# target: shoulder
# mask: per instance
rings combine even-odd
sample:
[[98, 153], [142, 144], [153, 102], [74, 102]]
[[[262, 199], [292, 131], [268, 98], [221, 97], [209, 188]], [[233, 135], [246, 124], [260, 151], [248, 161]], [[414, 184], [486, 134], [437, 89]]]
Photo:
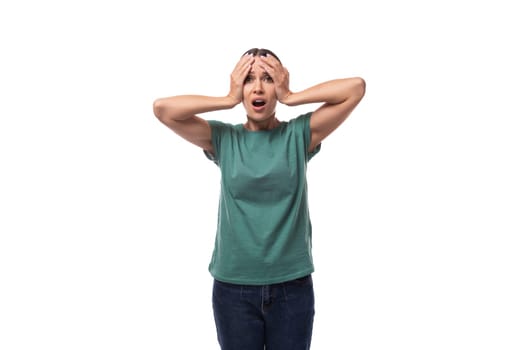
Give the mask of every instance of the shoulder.
[[293, 125], [293, 124], [297, 125], [298, 124], [309, 124], [312, 114], [312, 112], [308, 112], [303, 114], [302, 114], [289, 120], [289, 123]]
[[237, 132], [239, 129], [239, 125], [241, 124], [236, 124], [226, 123], [221, 121], [215, 120], [207, 120], [208, 123], [214, 134], [218, 135], [227, 134], [231, 134]]
[[288, 124], [288, 128], [289, 128], [296, 131], [300, 133], [304, 133], [309, 134], [310, 132], [310, 122], [312, 114], [312, 112], [307, 112], [291, 119], [287, 122]]
[[210, 126], [210, 127], [219, 129], [222, 128], [230, 128], [234, 126], [231, 124], [216, 120], [207, 120], [207, 121]]

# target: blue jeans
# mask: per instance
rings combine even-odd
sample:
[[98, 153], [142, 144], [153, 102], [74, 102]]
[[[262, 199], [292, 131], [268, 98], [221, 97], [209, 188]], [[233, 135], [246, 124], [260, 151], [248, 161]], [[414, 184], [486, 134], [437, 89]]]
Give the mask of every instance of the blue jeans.
[[309, 350], [311, 341], [314, 315], [314, 295], [312, 277], [310, 275], [288, 282], [262, 286], [236, 285], [215, 280], [213, 287], [213, 308], [218, 339], [222, 350]]

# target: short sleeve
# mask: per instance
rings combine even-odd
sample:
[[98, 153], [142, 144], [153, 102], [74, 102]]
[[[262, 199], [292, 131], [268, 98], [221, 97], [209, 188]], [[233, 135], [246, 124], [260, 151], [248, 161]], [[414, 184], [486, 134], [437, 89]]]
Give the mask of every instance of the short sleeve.
[[222, 122], [214, 120], [208, 120], [208, 123], [210, 126], [212, 134], [212, 144], [214, 149], [214, 153], [204, 150], [203, 151], [206, 157], [217, 165], [219, 165], [220, 153], [220, 144], [221, 136], [226, 126], [226, 124]]
[[311, 136], [310, 121], [312, 112], [308, 112], [308, 113], [298, 116], [295, 121], [302, 129], [303, 137], [304, 139], [305, 151], [307, 155], [307, 161], [311, 160], [321, 149], [321, 143], [316, 146], [312, 152], [308, 152], [308, 148], [310, 144], [311, 140]]

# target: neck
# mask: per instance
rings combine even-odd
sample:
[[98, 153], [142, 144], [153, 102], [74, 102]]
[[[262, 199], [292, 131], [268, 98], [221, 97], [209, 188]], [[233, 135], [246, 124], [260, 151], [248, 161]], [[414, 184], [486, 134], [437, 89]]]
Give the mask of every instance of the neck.
[[244, 128], [251, 131], [257, 131], [270, 130], [276, 127], [280, 124], [280, 121], [276, 119], [275, 114], [270, 118], [265, 120], [255, 120], [248, 117], [248, 119], [244, 125]]

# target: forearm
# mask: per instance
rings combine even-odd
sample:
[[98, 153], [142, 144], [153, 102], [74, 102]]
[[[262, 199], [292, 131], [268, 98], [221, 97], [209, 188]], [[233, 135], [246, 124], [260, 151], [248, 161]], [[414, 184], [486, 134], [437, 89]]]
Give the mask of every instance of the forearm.
[[360, 78], [346, 78], [327, 81], [313, 86], [299, 92], [291, 93], [280, 102], [289, 106], [295, 106], [304, 104], [315, 103], [340, 104], [353, 97], [358, 97], [362, 96], [364, 88], [364, 81]]
[[160, 119], [184, 120], [198, 114], [208, 112], [233, 108], [238, 102], [234, 100], [231, 96], [218, 97], [199, 95], [178, 95], [180, 96], [169, 97], [157, 99], [154, 103], [154, 114]]

